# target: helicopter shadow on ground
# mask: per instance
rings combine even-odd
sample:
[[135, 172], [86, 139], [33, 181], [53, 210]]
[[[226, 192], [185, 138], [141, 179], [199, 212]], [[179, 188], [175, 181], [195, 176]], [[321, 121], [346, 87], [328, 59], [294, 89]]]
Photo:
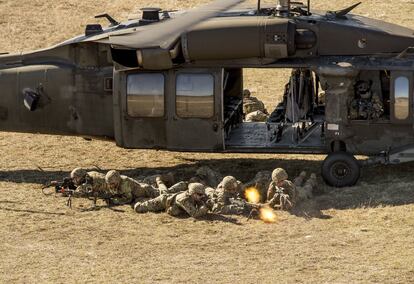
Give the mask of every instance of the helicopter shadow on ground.
[[[218, 159], [202, 160], [182, 159], [183, 163], [175, 166], [151, 168], [146, 167], [130, 168], [119, 168], [122, 174], [135, 178], [170, 172], [174, 173], [177, 181], [186, 180], [192, 177], [197, 169], [202, 166], [208, 166], [224, 175], [232, 175], [244, 182], [251, 180], [257, 172], [265, 170], [270, 171], [275, 168], [280, 167], [285, 168], [292, 179], [302, 171], [316, 172], [319, 178], [319, 184], [325, 193], [299, 205], [292, 213], [297, 216], [305, 218], [318, 218], [327, 219], [331, 217], [324, 214], [323, 210], [335, 209], [344, 210], [364, 207], [397, 206], [414, 203], [414, 190], [409, 190], [414, 182], [414, 178], [410, 175], [414, 170], [414, 163], [410, 163], [392, 166], [371, 166], [363, 168], [360, 181], [355, 187], [337, 189], [326, 186], [320, 176], [320, 169], [322, 162], [317, 160], [285, 159], [228, 158], [230, 159]], [[52, 180], [60, 180], [68, 176], [70, 172], [44, 170], [39, 168], [38, 170], [22, 170], [0, 171], [0, 182], [31, 183], [42, 185], [46, 184]], [[88, 169], [105, 173], [108, 169], [97, 168]], [[234, 224], [234, 220], [226, 220]]]
[[[223, 175], [232, 175], [244, 182], [254, 178], [257, 172], [265, 170], [270, 171], [278, 167], [282, 167], [286, 169], [291, 176], [296, 176], [303, 170], [310, 172], [315, 172], [319, 174], [321, 162], [317, 161], [294, 159], [290, 160], [276, 159], [257, 159], [253, 158], [237, 159], [232, 158], [228, 159], [212, 159], [208, 160], [182, 159], [182, 163], [175, 166], [150, 168], [146, 167], [128, 168], [118, 168], [121, 174], [136, 178], [169, 172], [173, 172], [177, 181], [181, 180], [185, 180], [193, 177], [197, 169], [202, 166], [207, 166], [219, 172]], [[60, 180], [69, 176], [70, 171], [47, 170], [53, 166], [46, 166], [42, 168], [28, 170], [24, 169], [5, 171], [0, 171], [0, 182], [26, 183], [45, 184], [50, 181], [55, 180]], [[98, 166], [87, 169], [89, 171], [98, 171], [104, 173], [112, 169], [102, 168]]]

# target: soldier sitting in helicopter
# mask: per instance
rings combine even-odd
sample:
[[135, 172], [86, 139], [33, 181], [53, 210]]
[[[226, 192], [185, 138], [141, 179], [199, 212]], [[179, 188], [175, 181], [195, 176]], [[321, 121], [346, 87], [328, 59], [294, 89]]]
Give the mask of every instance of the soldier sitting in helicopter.
[[372, 81], [359, 80], [355, 85], [355, 99], [351, 102], [349, 115], [351, 120], [375, 120], [380, 118], [384, 113], [384, 106], [382, 101], [379, 95], [371, 90], [372, 85]]

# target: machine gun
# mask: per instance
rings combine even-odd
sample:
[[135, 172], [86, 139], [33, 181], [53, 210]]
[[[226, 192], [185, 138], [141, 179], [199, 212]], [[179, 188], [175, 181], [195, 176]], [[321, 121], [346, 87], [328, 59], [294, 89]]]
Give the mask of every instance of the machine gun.
[[[61, 181], [53, 181], [47, 184], [42, 187], [42, 193], [47, 196], [53, 194], [57, 194], [59, 193], [63, 195], [68, 197], [67, 204], [68, 207], [72, 208], [72, 196], [73, 196], [76, 189], [77, 188], [72, 178], [65, 178]], [[54, 192], [49, 193], [45, 191], [46, 189], [51, 187], [55, 188]]]
[[[72, 209], [72, 197], [81, 197], [86, 198], [93, 201], [93, 208], [96, 208], [97, 200], [100, 199], [104, 200], [108, 207], [114, 206], [113, 200], [117, 198], [121, 198], [125, 197], [121, 194], [112, 194], [108, 192], [96, 191], [93, 188], [93, 179], [87, 175], [79, 187], [76, 186], [71, 178], [65, 178], [61, 181], [53, 181], [47, 184], [42, 187], [42, 193], [47, 196], [54, 194], [60, 194], [65, 197], [68, 197], [66, 204], [68, 207]], [[52, 192], [47, 192], [46, 189], [53, 187], [56, 189]]]

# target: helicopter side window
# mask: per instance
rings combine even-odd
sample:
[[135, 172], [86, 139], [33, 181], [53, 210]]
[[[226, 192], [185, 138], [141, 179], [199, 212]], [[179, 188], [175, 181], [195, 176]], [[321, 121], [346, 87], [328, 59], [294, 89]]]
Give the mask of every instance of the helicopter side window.
[[141, 73], [139, 74], [134, 74], [128, 75], [127, 82], [127, 111], [129, 116], [134, 117], [164, 117], [164, 91], [165, 79], [163, 74], [157, 73]]
[[395, 79], [395, 83], [394, 88], [395, 99], [394, 108], [395, 118], [399, 120], [404, 120], [408, 119], [409, 115], [409, 80], [408, 78], [404, 76], [400, 76]]
[[214, 114], [214, 77], [210, 74], [178, 74], [176, 80], [176, 111], [178, 116], [184, 118], [211, 118]]

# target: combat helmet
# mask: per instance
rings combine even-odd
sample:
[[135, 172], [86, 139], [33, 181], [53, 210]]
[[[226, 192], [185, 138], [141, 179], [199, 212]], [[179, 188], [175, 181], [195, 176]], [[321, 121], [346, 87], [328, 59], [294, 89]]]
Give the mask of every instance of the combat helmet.
[[205, 186], [203, 184], [199, 183], [190, 183], [188, 187], [189, 190], [188, 191], [190, 195], [198, 194], [199, 195], [205, 195]]
[[272, 173], [272, 180], [275, 182], [280, 182], [288, 179], [288, 175], [286, 171], [285, 170], [281, 168], [276, 168]]
[[119, 184], [121, 180], [121, 176], [119, 172], [115, 170], [112, 170], [108, 171], [105, 177], [105, 180], [108, 185], [112, 187], [117, 187]]
[[356, 88], [357, 93], [359, 94], [362, 99], [367, 99], [371, 98], [372, 94], [370, 91], [371, 87], [371, 83], [372, 82], [368, 81], [361, 80], [357, 82], [355, 86]]
[[226, 176], [222, 181], [221, 185], [225, 191], [233, 191], [237, 189], [237, 179], [232, 176]]
[[302, 171], [299, 176], [302, 178], [306, 178], [307, 172], [306, 171]]
[[84, 178], [87, 174], [86, 170], [81, 168], [76, 168], [70, 173], [70, 177], [73, 179], [80, 180]]

